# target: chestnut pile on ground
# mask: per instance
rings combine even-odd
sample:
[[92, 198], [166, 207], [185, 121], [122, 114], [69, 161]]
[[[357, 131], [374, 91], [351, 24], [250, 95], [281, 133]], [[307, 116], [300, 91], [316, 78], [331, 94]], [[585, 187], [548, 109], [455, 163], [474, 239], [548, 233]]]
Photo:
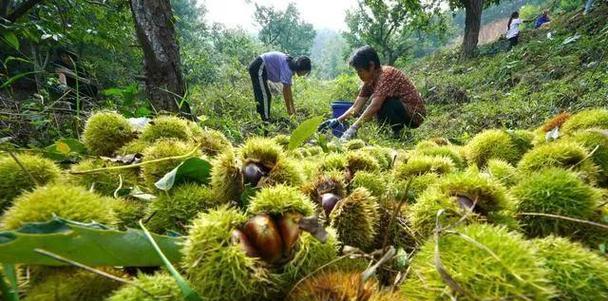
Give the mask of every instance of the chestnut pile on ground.
[[[397, 147], [373, 145], [356, 139], [343, 144], [332, 142], [322, 147], [313, 141], [294, 150], [288, 150], [289, 136], [279, 135], [272, 138], [252, 137], [235, 146], [222, 133], [174, 116], [159, 116], [143, 127], [135, 127], [117, 112], [101, 111], [90, 116], [81, 137], [89, 153], [74, 165], [59, 164], [33, 150], [16, 150], [14, 158], [7, 153], [0, 154], [0, 231], [14, 231], [30, 223], [49, 221], [54, 216], [81, 222], [95, 221], [117, 229], [136, 228], [140, 219], [151, 232], [184, 236], [181, 259], [173, 264], [203, 300], [510, 300], [608, 300], [608, 261], [604, 252], [608, 239], [608, 109], [594, 109], [560, 114], [533, 129], [487, 129], [461, 144], [439, 137]], [[131, 283], [127, 285], [78, 268], [17, 265], [20, 294], [23, 300], [185, 300], [178, 285], [164, 268], [94, 267]], [[154, 183], [184, 161], [195, 156], [212, 163], [210, 183], [180, 182], [167, 191], [160, 191]], [[396, 255], [382, 258], [391, 250]]]

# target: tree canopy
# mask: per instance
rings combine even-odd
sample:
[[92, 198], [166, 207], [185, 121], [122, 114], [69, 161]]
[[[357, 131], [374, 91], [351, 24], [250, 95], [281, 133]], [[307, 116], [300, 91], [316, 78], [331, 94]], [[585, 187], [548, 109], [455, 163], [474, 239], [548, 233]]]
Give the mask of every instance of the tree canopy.
[[309, 54], [316, 34], [312, 24], [303, 21], [294, 3], [290, 3], [285, 10], [282, 11], [271, 6], [266, 6], [255, 4], [255, 21], [261, 28], [258, 34], [259, 39], [266, 45], [276, 47], [290, 54], [296, 55]]

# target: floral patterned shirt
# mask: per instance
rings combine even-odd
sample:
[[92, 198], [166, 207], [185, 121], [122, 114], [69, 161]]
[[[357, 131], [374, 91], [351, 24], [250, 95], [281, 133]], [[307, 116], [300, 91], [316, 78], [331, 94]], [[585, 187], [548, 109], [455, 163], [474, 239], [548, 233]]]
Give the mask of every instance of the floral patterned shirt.
[[389, 98], [399, 98], [404, 106], [408, 118], [414, 127], [418, 127], [423, 121], [426, 114], [426, 110], [422, 98], [409, 78], [400, 70], [390, 66], [382, 66], [382, 72], [378, 78], [372, 82], [365, 83], [360, 91], [359, 96], [367, 98], [372, 97], [381, 98], [383, 101]]

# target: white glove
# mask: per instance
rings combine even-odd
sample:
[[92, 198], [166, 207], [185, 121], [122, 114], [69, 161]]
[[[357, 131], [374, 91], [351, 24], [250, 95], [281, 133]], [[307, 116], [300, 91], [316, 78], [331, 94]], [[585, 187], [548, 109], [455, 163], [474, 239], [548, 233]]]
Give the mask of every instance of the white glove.
[[351, 139], [356, 135], [358, 128], [358, 126], [357, 125], [353, 125], [347, 129], [342, 135], [340, 138], [340, 142], [345, 142]]

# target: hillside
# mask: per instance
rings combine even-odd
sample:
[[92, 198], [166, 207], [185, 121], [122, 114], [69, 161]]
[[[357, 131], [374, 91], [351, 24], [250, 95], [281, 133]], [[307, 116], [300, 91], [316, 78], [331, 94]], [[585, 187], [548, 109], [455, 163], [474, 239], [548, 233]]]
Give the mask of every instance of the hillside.
[[541, 30], [523, 30], [520, 40], [520, 44], [511, 51], [505, 50], [509, 42], [500, 40], [482, 47], [478, 59], [460, 60], [454, 50], [444, 51], [405, 67], [405, 71], [413, 78], [428, 104], [429, 112], [426, 122], [413, 136], [415, 140], [435, 136], [443, 136], [455, 140], [465, 140], [468, 136], [488, 127], [528, 128], [562, 111], [575, 112], [587, 107], [600, 107], [608, 105], [608, 60], [606, 46], [608, 42], [608, 4], [600, 4], [589, 16], [583, 16], [580, 11], [569, 14], [554, 16], [555, 20], [549, 27]]

